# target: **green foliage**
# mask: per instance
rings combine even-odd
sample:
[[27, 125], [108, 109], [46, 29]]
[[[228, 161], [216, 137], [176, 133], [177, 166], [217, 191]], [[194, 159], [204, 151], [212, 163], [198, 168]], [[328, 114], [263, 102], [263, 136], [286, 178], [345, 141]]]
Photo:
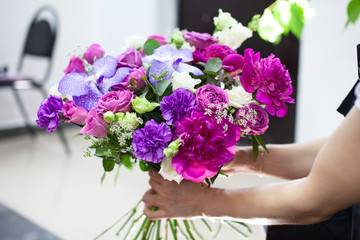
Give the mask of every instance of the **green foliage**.
[[222, 66], [222, 62], [220, 58], [213, 58], [209, 60], [208, 60], [205, 65], [204, 73], [210, 75], [216, 75], [219, 70], [220, 70]]
[[348, 19], [346, 23], [346, 27], [351, 23], [355, 24], [358, 19], [358, 18], [360, 14], [360, 0], [351, 0], [348, 5], [347, 7], [347, 11]]
[[148, 39], [144, 44], [144, 51], [146, 55], [150, 55], [154, 53], [154, 50], [160, 46], [160, 45], [156, 40], [152, 39]]

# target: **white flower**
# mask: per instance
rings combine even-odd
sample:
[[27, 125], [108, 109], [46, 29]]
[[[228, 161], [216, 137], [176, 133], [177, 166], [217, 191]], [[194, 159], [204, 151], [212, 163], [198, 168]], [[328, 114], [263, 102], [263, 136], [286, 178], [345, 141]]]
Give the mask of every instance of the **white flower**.
[[58, 85], [57, 83], [55, 84], [50, 88], [49, 95], [55, 95], [61, 97], [63, 99], [67, 98], [67, 96], [63, 94], [61, 94], [58, 90]]
[[230, 90], [224, 90], [227, 92], [229, 99], [229, 106], [234, 106], [232, 107], [238, 108], [242, 107], [245, 105], [249, 104], [252, 100], [252, 94], [245, 91], [243, 87], [241, 86], [236, 86], [238, 87], [234, 87]]
[[219, 13], [218, 17], [214, 17], [214, 24], [217, 30], [222, 30], [227, 29], [231, 27], [236, 24], [237, 24], [237, 20], [232, 17], [230, 13], [226, 12], [223, 12], [222, 9], [219, 9]]
[[195, 85], [199, 84], [201, 81], [202, 80], [192, 78], [188, 73], [184, 72], [174, 72], [173, 75], [173, 82], [172, 80], [173, 92], [175, 89], [182, 88], [187, 89], [194, 93], [195, 93]]
[[163, 178], [170, 181], [174, 180], [175, 181], [179, 184], [183, 179], [183, 177], [176, 172], [172, 164], [171, 165], [172, 158], [164, 157], [163, 161], [161, 163], [161, 167], [159, 173]]
[[139, 35], [134, 34], [127, 38], [125, 42], [125, 46], [124, 49], [126, 50], [132, 48], [134, 48], [138, 50], [142, 48], [143, 48], [145, 41], [146, 43], [146, 38]]
[[220, 44], [226, 45], [233, 49], [235, 49], [239, 48], [244, 41], [249, 38], [252, 37], [252, 31], [248, 28], [244, 26], [240, 23], [238, 23], [234, 25], [229, 29], [225, 29], [221, 31], [215, 32], [214, 37], [218, 38]]

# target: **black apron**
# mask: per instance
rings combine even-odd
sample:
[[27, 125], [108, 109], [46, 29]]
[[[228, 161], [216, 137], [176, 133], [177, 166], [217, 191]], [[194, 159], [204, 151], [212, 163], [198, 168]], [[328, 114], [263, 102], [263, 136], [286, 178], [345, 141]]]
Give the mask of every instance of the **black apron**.
[[[334, 214], [330, 219], [316, 224], [308, 225], [289, 225], [269, 226], [267, 230], [267, 236], [266, 240], [360, 240], [360, 202], [359, 204]], [[337, 111], [345, 116], [350, 110], [354, 104], [356, 97], [354, 93], [355, 86], [359, 83], [360, 75], [360, 43], [357, 47], [358, 69], [358, 79], [354, 86], [337, 109]]]

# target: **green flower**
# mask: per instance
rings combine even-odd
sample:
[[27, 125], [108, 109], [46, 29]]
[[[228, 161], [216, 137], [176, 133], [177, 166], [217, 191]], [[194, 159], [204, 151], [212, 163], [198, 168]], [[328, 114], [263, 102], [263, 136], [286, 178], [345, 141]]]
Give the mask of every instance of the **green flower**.
[[233, 25], [237, 24], [237, 20], [232, 17], [230, 13], [226, 12], [223, 12], [222, 9], [219, 9], [219, 13], [218, 17], [214, 17], [214, 24], [216, 28], [216, 30], [220, 31], [222, 30], [231, 28]]
[[132, 99], [132, 104], [133, 108], [136, 112], [140, 114], [145, 114], [143, 113], [149, 112], [155, 109], [155, 108], [160, 106], [160, 104], [159, 103], [149, 102], [146, 98], [138, 97], [134, 98], [136, 99]]
[[137, 113], [131, 113], [127, 112], [125, 116], [121, 119], [123, 125], [128, 126], [129, 126], [130, 129], [136, 129], [140, 123], [139, 119], [136, 114]]
[[116, 117], [115, 119], [115, 114], [111, 111], [107, 111], [107, 112], [103, 114], [103, 116], [104, 120], [108, 123], [110, 123], [114, 121], [115, 121]]
[[175, 44], [176, 48], [179, 49], [181, 48], [185, 41], [183, 37], [183, 36], [182, 32], [178, 30], [178, 31], [175, 32], [171, 37], [171, 43], [174, 44]]
[[165, 151], [163, 151], [166, 157], [171, 157], [175, 156], [178, 152], [178, 149], [180, 145], [181, 147], [182, 141], [180, 138], [170, 143], [168, 147], [163, 150]]

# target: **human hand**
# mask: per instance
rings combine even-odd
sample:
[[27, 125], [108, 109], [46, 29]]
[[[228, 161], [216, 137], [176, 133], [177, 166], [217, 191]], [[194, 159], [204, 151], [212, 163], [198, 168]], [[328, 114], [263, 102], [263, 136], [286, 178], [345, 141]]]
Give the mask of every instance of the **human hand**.
[[[142, 200], [145, 204], [144, 213], [149, 219], [170, 218], [185, 218], [197, 216], [201, 216], [203, 213], [203, 205], [206, 198], [204, 197], [208, 188], [202, 186], [202, 183], [198, 183], [187, 180], [184, 180], [179, 184], [174, 181], [170, 181], [166, 180], [154, 170], [149, 171], [150, 178], [149, 183], [152, 188], [145, 193]], [[157, 211], [151, 208], [157, 206]]]
[[260, 162], [261, 161], [253, 161], [252, 154], [252, 148], [250, 147], [237, 147], [236, 150], [236, 154], [233, 159], [233, 160], [223, 165], [221, 169], [222, 172], [227, 175], [231, 175], [243, 173], [245, 174], [254, 173], [258, 173], [259, 170], [261, 166], [259, 166]]

